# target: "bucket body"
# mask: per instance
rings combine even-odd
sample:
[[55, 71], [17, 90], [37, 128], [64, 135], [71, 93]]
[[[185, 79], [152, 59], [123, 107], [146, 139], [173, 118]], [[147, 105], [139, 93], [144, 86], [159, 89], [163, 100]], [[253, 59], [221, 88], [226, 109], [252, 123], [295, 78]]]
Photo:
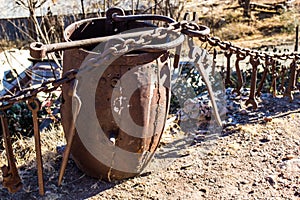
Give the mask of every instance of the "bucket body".
[[[117, 180], [135, 176], [143, 170], [153, 155], [158, 145], [163, 132], [169, 106], [170, 96], [170, 67], [168, 63], [169, 55], [167, 50], [158, 50], [154, 52], [136, 51], [130, 52], [117, 58], [102, 71], [100, 77], [96, 80], [88, 84], [96, 84], [96, 90], [91, 103], [80, 96], [83, 107], [88, 106], [92, 106], [95, 110], [95, 115], [85, 114], [85, 109], [81, 109], [80, 113], [83, 117], [77, 118], [85, 127], [78, 128], [76, 123], [76, 131], [71, 150], [72, 158], [80, 169], [88, 175], [107, 180]], [[66, 28], [65, 40], [79, 40], [112, 35], [116, 33], [132, 29], [153, 26], [139, 21], [119, 22], [112, 24], [107, 22], [106, 18], [94, 18], [77, 22]], [[89, 53], [94, 47], [83, 49], [76, 48], [64, 51], [63, 64], [63, 73], [73, 69], [79, 69]], [[61, 107], [62, 123], [66, 138], [68, 138], [69, 132], [73, 117], [72, 106], [72, 97], [69, 93], [72, 83], [67, 83], [62, 86], [62, 94], [63, 102]], [[116, 104], [122, 100], [122, 106]]]

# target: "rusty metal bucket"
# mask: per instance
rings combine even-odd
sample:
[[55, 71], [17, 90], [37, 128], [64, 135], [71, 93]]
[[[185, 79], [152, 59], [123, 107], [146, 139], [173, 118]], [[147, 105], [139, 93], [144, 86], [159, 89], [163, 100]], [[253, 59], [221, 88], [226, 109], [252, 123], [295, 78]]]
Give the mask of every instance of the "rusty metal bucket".
[[[100, 134], [94, 126], [95, 119], [88, 115], [81, 117], [81, 121], [85, 124], [85, 133], [79, 133], [77, 126], [71, 149], [72, 158], [80, 169], [88, 175], [107, 180], [117, 180], [135, 176], [141, 172], [146, 166], [152, 157], [158, 145], [163, 132], [166, 119], [168, 113], [170, 97], [170, 81], [171, 67], [168, 62], [169, 58], [169, 52], [158, 48], [150, 51], [138, 51], [130, 52], [119, 57], [105, 69], [97, 84], [94, 107], [97, 117], [96, 121], [100, 126], [104, 134]], [[136, 28], [153, 27], [154, 25], [139, 20], [121, 21], [119, 22], [111, 20], [113, 12], [124, 15], [123, 11], [118, 9], [108, 10], [106, 18], [96, 18], [83, 20], [72, 24], [65, 29], [65, 37], [66, 41], [74, 41], [107, 36]], [[65, 50], [63, 60], [63, 73], [73, 69], [79, 69], [93, 47], [85, 48], [78, 48]], [[62, 123], [67, 140], [73, 116], [72, 111], [72, 96], [68, 95], [73, 83], [63, 84], [62, 90], [63, 102], [61, 107]], [[120, 97], [127, 100], [125, 106], [129, 111], [121, 113], [116, 117], [114, 114], [114, 102]], [[91, 104], [82, 99], [82, 106]], [[139, 128], [137, 129], [130, 127], [133, 122]], [[120, 90], [117, 88], [122, 88], [122, 95], [114, 92]], [[147, 82], [150, 78], [152, 83]], [[123, 78], [125, 81], [118, 81]], [[84, 115], [84, 109], [81, 114]], [[134, 73], [127, 73], [130, 71]]]

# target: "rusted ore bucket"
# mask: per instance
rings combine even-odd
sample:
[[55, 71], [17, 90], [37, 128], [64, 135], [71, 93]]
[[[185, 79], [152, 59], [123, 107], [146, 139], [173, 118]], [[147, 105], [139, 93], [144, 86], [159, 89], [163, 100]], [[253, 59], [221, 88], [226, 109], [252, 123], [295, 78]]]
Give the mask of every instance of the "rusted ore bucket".
[[[106, 68], [98, 82], [95, 97], [94, 108], [96, 112], [96, 120], [89, 114], [85, 116], [85, 110], [84, 106], [89, 106], [91, 102], [86, 102], [84, 98], [80, 97], [82, 101], [82, 106], [80, 113], [83, 117], [76, 119], [81, 122], [76, 122], [76, 131], [71, 150], [72, 157], [80, 169], [90, 176], [100, 178], [107, 180], [114, 180], [126, 178], [134, 176], [140, 173], [146, 166], [153, 155], [159, 143], [164, 127], [168, 112], [170, 97], [170, 79], [171, 67], [167, 62], [169, 58], [168, 50], [152, 49], [151, 52], [143, 51], [138, 51], [130, 52], [118, 58]], [[108, 22], [109, 15], [113, 13], [109, 10], [106, 18], [88, 19], [71, 24], [65, 31], [65, 39], [68, 41], [73, 41], [111, 35], [124, 31], [136, 28], [148, 27], [154, 25], [138, 20], [133, 20], [117, 22], [112, 20]], [[77, 48], [64, 51], [63, 66], [63, 74], [71, 69], [79, 69], [92, 48], [86, 49], [81, 49]], [[62, 86], [63, 102], [61, 109], [62, 123], [67, 139], [72, 119], [72, 97], [68, 94], [73, 83], [69, 83]], [[119, 96], [119, 99], [127, 99], [127, 104], [122, 106], [130, 111], [119, 114], [119, 117], [114, 116], [114, 103], [118, 98], [118, 94], [114, 91], [121, 91], [117, 89], [122, 87], [122, 92]], [[78, 130], [78, 126], [85, 124], [84, 134]], [[117, 82], [125, 76], [124, 81]], [[133, 124], [140, 128], [130, 127]], [[151, 85], [146, 81], [151, 79]], [[102, 129], [97, 129], [99, 124]], [[134, 71], [128, 75], [128, 71]], [[119, 15], [121, 11], [117, 9]], [[176, 45], [180, 45], [181, 41]]]

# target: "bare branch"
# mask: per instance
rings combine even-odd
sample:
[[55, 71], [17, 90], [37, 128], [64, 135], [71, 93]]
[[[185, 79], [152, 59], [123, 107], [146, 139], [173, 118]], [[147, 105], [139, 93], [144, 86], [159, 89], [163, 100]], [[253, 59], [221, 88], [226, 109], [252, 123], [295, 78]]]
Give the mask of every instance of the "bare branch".
[[[38, 8], [39, 8], [49, 0], [43, 0], [41, 1], [36, 1], [35, 9]], [[38, 5], [38, 3], [39, 3], [39, 4]]]
[[12, 20], [8, 19], [6, 20], [10, 23], [17, 29], [31, 40], [34, 41], [35, 41], [28, 33], [21, 28], [16, 25]]
[[17, 5], [27, 9], [28, 7], [27, 3], [25, 1], [19, 0], [15, 0], [15, 2]]

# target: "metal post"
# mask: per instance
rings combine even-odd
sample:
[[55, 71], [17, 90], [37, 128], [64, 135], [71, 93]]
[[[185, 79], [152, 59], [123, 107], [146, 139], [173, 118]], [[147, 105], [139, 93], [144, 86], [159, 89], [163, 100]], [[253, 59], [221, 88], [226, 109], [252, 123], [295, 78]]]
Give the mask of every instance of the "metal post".
[[85, 19], [86, 18], [85, 13], [84, 4], [84, 0], [81, 0], [82, 14], [82, 18]]
[[296, 39], [294, 51], [298, 51], [299, 39], [299, 25], [297, 25], [296, 28]]
[[166, 0], [165, 3], [165, 16], [168, 16], [168, 0]]
[[250, 5], [250, 0], [245, 0], [244, 3], [244, 12], [243, 16], [249, 18], [250, 18], [250, 14], [251, 10]]

